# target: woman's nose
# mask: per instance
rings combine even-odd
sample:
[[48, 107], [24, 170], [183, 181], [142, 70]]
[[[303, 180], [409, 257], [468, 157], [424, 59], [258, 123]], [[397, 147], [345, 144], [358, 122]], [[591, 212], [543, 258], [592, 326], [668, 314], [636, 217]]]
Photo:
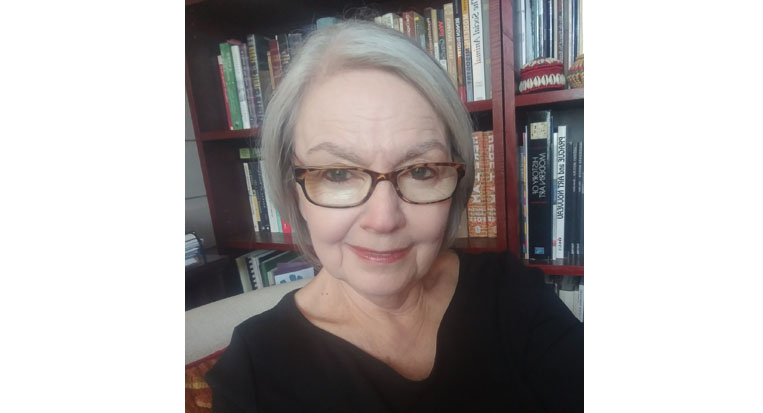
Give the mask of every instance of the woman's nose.
[[378, 183], [371, 196], [364, 205], [365, 209], [361, 218], [361, 227], [371, 232], [384, 233], [393, 232], [405, 225], [405, 217], [400, 204], [404, 202], [398, 195], [393, 186], [389, 181], [383, 181]]

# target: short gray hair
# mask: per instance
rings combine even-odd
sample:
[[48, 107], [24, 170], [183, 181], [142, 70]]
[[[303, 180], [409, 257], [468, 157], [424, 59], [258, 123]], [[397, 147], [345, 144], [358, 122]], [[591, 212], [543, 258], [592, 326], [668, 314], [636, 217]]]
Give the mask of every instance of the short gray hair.
[[298, 55], [291, 61], [288, 71], [273, 96], [267, 108], [261, 131], [261, 152], [272, 204], [292, 227], [292, 239], [308, 260], [318, 263], [318, 258], [310, 246], [310, 236], [307, 224], [299, 212], [299, 196], [296, 189], [293, 167], [294, 133], [299, 107], [307, 94], [310, 84], [343, 70], [362, 68], [381, 69], [398, 76], [417, 89], [429, 102], [445, 126], [453, 160], [466, 164], [465, 175], [454, 193], [446, 227], [443, 248], [449, 247], [455, 238], [461, 217], [472, 191], [474, 175], [474, 166], [471, 119], [446, 71], [416, 43], [402, 33], [368, 21], [350, 20], [314, 32], [307, 37]]

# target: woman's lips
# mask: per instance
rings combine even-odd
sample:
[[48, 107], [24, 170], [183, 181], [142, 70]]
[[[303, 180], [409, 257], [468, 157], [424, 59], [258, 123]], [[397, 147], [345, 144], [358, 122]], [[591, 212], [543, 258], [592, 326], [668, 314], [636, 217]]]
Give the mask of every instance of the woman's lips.
[[367, 262], [379, 264], [388, 264], [396, 262], [402, 259], [410, 251], [410, 247], [399, 249], [383, 251], [372, 250], [352, 245], [348, 246], [358, 257]]

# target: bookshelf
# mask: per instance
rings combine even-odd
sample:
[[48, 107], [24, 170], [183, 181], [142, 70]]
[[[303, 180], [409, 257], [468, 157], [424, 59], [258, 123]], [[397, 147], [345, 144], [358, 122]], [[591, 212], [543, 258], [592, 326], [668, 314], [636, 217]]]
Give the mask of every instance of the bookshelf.
[[[242, 166], [238, 158], [238, 150], [256, 144], [259, 129], [228, 130], [225, 106], [216, 58], [219, 53], [219, 44], [229, 39], [244, 40], [249, 33], [256, 33], [271, 37], [328, 16], [341, 17], [366, 4], [361, 0], [322, 0], [306, 3], [294, 0], [263, 3], [243, 1], [185, 0], [186, 24], [186, 88], [216, 240], [221, 253], [258, 249], [290, 250], [295, 248], [287, 234], [254, 232]], [[583, 89], [565, 90], [526, 96], [515, 96], [515, 77], [513, 45], [512, 0], [489, 0], [489, 15], [492, 99], [466, 103], [477, 130], [493, 130], [495, 138], [496, 170], [496, 201], [498, 232], [497, 238], [457, 239], [456, 247], [474, 251], [520, 251], [518, 224], [519, 220], [516, 184], [518, 175], [516, 154], [518, 149], [516, 111], [548, 105], [583, 105]], [[413, 10], [421, 12], [427, 7], [441, 8], [444, 1], [377, 1], [372, 5], [380, 14]], [[582, 275], [583, 265], [566, 265], [554, 263], [530, 263], [547, 272]]]

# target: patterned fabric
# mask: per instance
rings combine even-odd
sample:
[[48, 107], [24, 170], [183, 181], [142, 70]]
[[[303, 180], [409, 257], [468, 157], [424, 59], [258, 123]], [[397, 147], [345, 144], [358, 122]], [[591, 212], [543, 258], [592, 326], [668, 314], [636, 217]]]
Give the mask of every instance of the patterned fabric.
[[520, 94], [525, 94], [544, 90], [563, 89], [565, 86], [565, 80], [563, 63], [557, 59], [551, 58], [538, 58], [526, 64], [520, 71], [520, 77], [519, 90]]
[[207, 413], [211, 412], [212, 402], [212, 392], [204, 378], [205, 375], [210, 368], [215, 365], [225, 349], [223, 349], [187, 365], [186, 364], [185, 375], [186, 390], [185, 388], [186, 410], [187, 413]]
[[575, 60], [573, 64], [570, 68], [568, 72], [568, 77], [569, 83], [572, 88], [584, 88], [584, 55], [580, 54]]

